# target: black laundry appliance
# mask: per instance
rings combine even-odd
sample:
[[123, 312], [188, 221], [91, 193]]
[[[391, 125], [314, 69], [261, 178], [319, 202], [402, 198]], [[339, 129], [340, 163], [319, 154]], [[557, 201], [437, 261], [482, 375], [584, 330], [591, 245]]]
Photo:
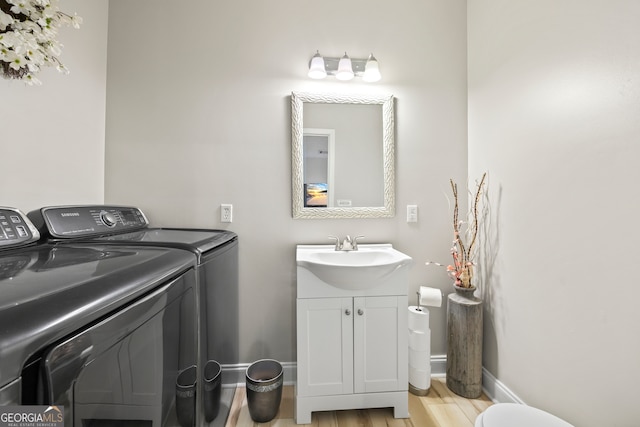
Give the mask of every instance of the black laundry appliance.
[[[200, 346], [198, 363], [199, 371], [198, 425], [224, 426], [230, 410], [238, 379], [239, 363], [238, 241], [237, 233], [225, 230], [185, 228], [166, 228], [150, 227], [149, 222], [142, 211], [135, 207], [107, 205], [88, 206], [52, 206], [33, 211], [28, 215], [43, 236], [53, 243], [62, 244], [81, 241], [105, 244], [123, 244], [147, 247], [165, 247], [185, 250], [191, 252], [196, 262], [196, 279], [198, 287]], [[215, 375], [215, 365], [221, 368], [221, 392], [213, 394], [204, 388], [213, 387], [210, 369]]]
[[187, 427], [193, 425], [196, 414], [195, 386], [185, 392], [179, 381], [197, 365], [197, 319], [195, 262], [191, 253], [177, 249], [128, 245], [104, 245], [97, 243], [74, 243], [60, 245], [38, 242], [39, 233], [26, 216], [16, 209], [2, 207], [0, 211], [0, 376], [0, 405], [53, 405], [64, 408], [64, 425], [68, 427], [114, 426]]

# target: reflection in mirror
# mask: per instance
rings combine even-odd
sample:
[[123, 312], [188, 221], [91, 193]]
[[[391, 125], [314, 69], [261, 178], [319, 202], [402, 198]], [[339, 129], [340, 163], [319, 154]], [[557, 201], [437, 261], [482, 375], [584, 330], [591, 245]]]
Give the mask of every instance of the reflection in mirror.
[[334, 202], [333, 194], [334, 190], [335, 140], [335, 131], [332, 129], [325, 129], [305, 128], [303, 132], [303, 173], [304, 195], [304, 207], [334, 207]]
[[293, 218], [361, 218], [392, 217], [394, 213], [394, 124], [392, 96], [341, 96], [298, 93], [293, 92], [292, 97], [292, 198]]

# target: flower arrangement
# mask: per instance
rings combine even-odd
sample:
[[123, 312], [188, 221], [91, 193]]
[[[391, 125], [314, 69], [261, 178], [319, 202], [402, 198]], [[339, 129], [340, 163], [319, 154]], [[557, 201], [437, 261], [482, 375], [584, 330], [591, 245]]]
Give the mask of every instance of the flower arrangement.
[[63, 25], [79, 28], [83, 19], [75, 14], [73, 16], [59, 11], [58, 0], [0, 0], [0, 74], [6, 79], [12, 79], [21, 80], [31, 85], [42, 83], [34, 76], [44, 66], [55, 66], [61, 73], [69, 74], [67, 70], [57, 57], [61, 54], [62, 45], [56, 40], [58, 29]]
[[[453, 260], [452, 264], [446, 266], [447, 273], [453, 279], [456, 286], [464, 288], [475, 288], [472, 284], [475, 249], [478, 234], [479, 216], [479, 207], [481, 199], [481, 194], [486, 178], [486, 171], [482, 176], [476, 190], [472, 208], [469, 216], [471, 221], [466, 222], [467, 228], [463, 238], [462, 231], [465, 222], [459, 219], [458, 189], [456, 184], [452, 179], [450, 182], [454, 199], [453, 220], [453, 230], [454, 238], [451, 250]], [[430, 265], [444, 266], [445, 265], [430, 261], [425, 264]], [[465, 239], [469, 244], [465, 244]]]

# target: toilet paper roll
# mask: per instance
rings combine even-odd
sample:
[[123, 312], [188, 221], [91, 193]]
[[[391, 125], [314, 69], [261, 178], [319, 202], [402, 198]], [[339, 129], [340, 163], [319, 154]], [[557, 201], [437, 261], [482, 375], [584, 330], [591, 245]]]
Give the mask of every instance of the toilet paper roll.
[[430, 353], [426, 351], [418, 351], [409, 349], [409, 366], [421, 370], [426, 371], [430, 365]]
[[430, 329], [425, 332], [409, 330], [409, 349], [413, 350], [420, 351], [430, 352]]
[[424, 286], [420, 286], [419, 291], [420, 296], [419, 300], [421, 306], [441, 307], [442, 303], [442, 292], [438, 289], [433, 288]]
[[408, 317], [408, 326], [410, 331], [426, 333], [429, 329], [429, 313], [428, 309], [424, 308], [419, 309], [417, 306], [409, 306], [408, 309], [409, 310]]
[[430, 378], [431, 374], [430, 367], [426, 370], [421, 370], [414, 368], [410, 366], [408, 374], [409, 374], [409, 383], [414, 387], [420, 390], [427, 390], [430, 386]]

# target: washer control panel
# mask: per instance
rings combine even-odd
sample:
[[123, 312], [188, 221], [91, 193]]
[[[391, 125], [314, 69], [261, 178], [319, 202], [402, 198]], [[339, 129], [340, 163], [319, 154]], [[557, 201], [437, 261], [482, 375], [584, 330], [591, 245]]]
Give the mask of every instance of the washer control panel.
[[148, 221], [140, 209], [133, 207], [128, 207], [105, 205], [97, 205], [93, 206], [77, 206], [47, 207], [29, 213], [29, 217], [42, 233], [55, 238], [80, 238], [124, 233], [137, 230], [148, 226]]
[[37, 241], [40, 236], [39, 232], [25, 215], [15, 208], [4, 207], [0, 207], [0, 249], [25, 245]]

